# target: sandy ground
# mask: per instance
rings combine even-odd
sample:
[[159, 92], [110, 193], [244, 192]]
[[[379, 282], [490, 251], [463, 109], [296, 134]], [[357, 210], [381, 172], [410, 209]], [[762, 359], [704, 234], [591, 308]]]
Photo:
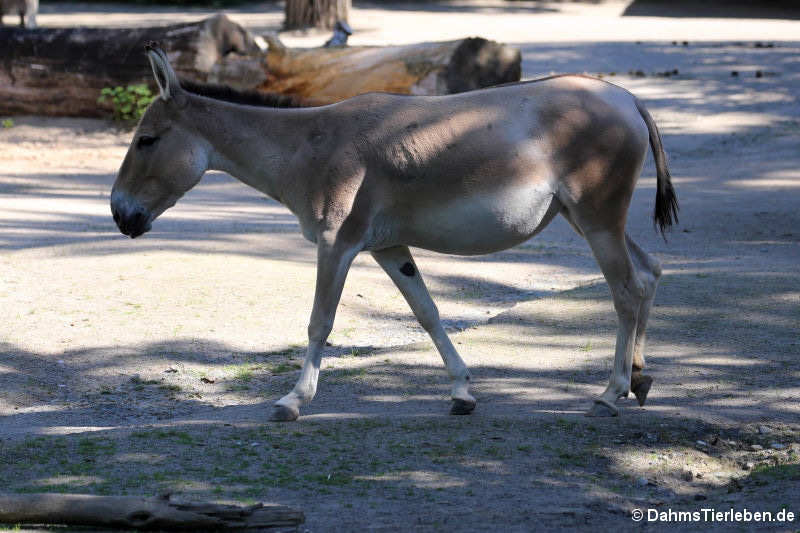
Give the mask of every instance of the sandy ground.
[[[613, 3], [484, 2], [370, 5], [353, 10], [354, 43], [382, 44], [482, 35], [522, 48], [524, 77], [567, 71], [599, 73], [642, 97], [660, 125], [681, 204], [681, 223], [664, 243], [651, 228], [655, 175], [649, 160], [634, 197], [628, 224], [630, 235], [662, 261], [665, 273], [650, 321], [648, 363], [656, 382], [645, 409], [623, 400], [620, 419], [586, 420], [581, 413], [606, 384], [616, 323], [608, 291], [585, 243], [560, 218], [533, 241], [487, 257], [457, 258], [419, 251], [415, 254], [454, 341], [472, 370], [478, 408], [472, 417], [447, 417], [447, 378], [436, 353], [394, 287], [367, 255], [357, 259], [345, 289], [315, 400], [297, 424], [267, 424], [270, 404], [290, 388], [297, 374], [313, 292], [314, 251], [287, 210], [222, 174], [210, 174], [142, 238], [132, 242], [116, 232], [108, 210], [109, 188], [132, 135], [101, 121], [14, 117], [14, 127], [0, 130], [0, 487], [14, 492], [49, 491], [145, 494], [167, 491], [224, 501], [274, 501], [302, 508], [310, 531], [395, 530], [452, 531], [635, 528], [632, 509], [800, 511], [800, 360], [800, 198], [800, 40], [800, 20], [793, 14], [747, 11], [747, 17], [657, 17], [642, 6]], [[41, 24], [134, 25], [197, 19], [210, 11], [48, 3], [39, 18]], [[229, 13], [257, 33], [279, 29], [280, 5], [258, 4]], [[289, 45], [314, 47], [328, 35], [282, 34]], [[795, 523], [734, 524], [742, 529], [797, 530]], [[732, 523], [670, 524], [669, 529], [730, 529]]]

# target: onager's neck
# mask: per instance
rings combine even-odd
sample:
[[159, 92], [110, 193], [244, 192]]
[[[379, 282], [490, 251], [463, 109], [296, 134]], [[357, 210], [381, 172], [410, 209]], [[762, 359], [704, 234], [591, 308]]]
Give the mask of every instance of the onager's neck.
[[283, 203], [288, 200], [288, 193], [295, 185], [286, 182], [286, 169], [305, 138], [306, 125], [314, 114], [310, 108], [278, 108], [243, 106], [198, 96], [191, 96], [190, 106], [192, 115], [192, 124], [210, 144], [209, 169], [224, 171], [248, 185]]

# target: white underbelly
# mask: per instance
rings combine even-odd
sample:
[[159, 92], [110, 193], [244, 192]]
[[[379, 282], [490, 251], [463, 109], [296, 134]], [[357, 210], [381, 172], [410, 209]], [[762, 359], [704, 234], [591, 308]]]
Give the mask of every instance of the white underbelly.
[[513, 187], [507, 187], [493, 193], [477, 193], [467, 197], [449, 200], [439, 205], [428, 205], [414, 211], [411, 220], [406, 220], [407, 227], [400, 231], [409, 245], [449, 254], [468, 255], [494, 252], [509, 248], [523, 242], [541, 230], [560, 209], [552, 184], [547, 181]]

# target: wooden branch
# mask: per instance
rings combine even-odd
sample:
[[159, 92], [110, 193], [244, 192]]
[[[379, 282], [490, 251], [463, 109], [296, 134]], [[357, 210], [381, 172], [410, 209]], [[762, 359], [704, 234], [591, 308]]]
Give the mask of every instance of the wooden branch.
[[0, 494], [0, 523], [21, 524], [76, 525], [102, 527], [171, 530], [192, 530], [196, 531], [264, 529], [269, 528], [295, 528], [305, 520], [302, 512], [285, 506], [258, 504], [246, 507], [208, 503], [181, 502], [168, 496], [145, 498], [130, 496], [99, 496], [75, 494], [40, 494]]

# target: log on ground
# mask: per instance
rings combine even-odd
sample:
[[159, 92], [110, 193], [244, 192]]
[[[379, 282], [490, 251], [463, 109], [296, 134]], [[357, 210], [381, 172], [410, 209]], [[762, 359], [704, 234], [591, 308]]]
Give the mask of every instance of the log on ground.
[[96, 496], [92, 495], [39, 493], [35, 494], [0, 494], [0, 523], [15, 524], [34, 524], [132, 528], [143, 530], [189, 530], [193, 531], [234, 530], [295, 529], [306, 520], [302, 512], [283, 505], [257, 504], [245, 507], [210, 503], [182, 502], [167, 495], [153, 498], [145, 498], [133, 496]]
[[[367, 92], [378, 91], [405, 94], [430, 95], [451, 94], [519, 80], [521, 75], [521, 56], [519, 50], [482, 38], [475, 37], [453, 41], [421, 43], [401, 46], [300, 49], [270, 47], [266, 63], [266, 81], [258, 85], [260, 90], [296, 95], [322, 103], [330, 103]], [[232, 57], [221, 62], [221, 68], [238, 61]]]
[[367, 92], [377, 91], [424, 95], [450, 94], [520, 80], [521, 58], [518, 50], [486, 39], [472, 38], [443, 42], [430, 42], [399, 46], [297, 49], [283, 47], [277, 39], [267, 37], [269, 51], [265, 54], [257, 43], [262, 41], [222, 14], [198, 22], [161, 27], [121, 29], [85, 28], [42, 28], [34, 30], [0, 27], [0, 115], [26, 114], [95, 117], [110, 115], [111, 103], [97, 102], [103, 88], [146, 83], [152, 91], [157, 91], [144, 50], [145, 41], [158, 41], [167, 54], [178, 75], [195, 81], [229, 85], [235, 88], [294, 95], [313, 103], [330, 103]]
[[[232, 52], [245, 55], [262, 54], [250, 33], [221, 13], [198, 22], [156, 27], [134, 28], [40, 28], [33, 30], [14, 27], [0, 27], [0, 114], [27, 114], [77, 116], [108, 116], [110, 104], [101, 105], [96, 102], [102, 88], [146, 83], [154, 89], [151, 71], [143, 46], [146, 41], [157, 41], [167, 53], [178, 74], [205, 82], [210, 70], [226, 55]], [[264, 80], [263, 73], [260, 79], [250, 82], [254, 84]]]

